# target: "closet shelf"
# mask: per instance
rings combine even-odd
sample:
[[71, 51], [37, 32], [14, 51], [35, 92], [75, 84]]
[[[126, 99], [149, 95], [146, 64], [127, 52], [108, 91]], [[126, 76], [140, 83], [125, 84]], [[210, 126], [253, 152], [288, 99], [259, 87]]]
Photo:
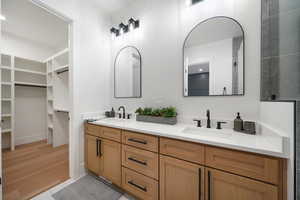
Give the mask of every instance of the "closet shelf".
[[9, 114], [3, 114], [0, 116], [5, 117], [11, 117], [13, 115]]
[[12, 101], [12, 99], [10, 98], [2, 98], [1, 101]]
[[15, 71], [20, 72], [28, 73], [40, 75], [46, 75], [46, 73], [42, 72], [41, 72], [30, 70], [23, 69], [19, 68], [15, 68]]
[[12, 85], [12, 83], [10, 82], [1, 82], [2, 85]]
[[48, 85], [44, 84], [35, 83], [25, 82], [20, 82], [16, 81], [15, 84], [16, 85], [32, 86], [39, 87], [45, 87]]
[[1, 66], [0, 69], [12, 70], [11, 69], [11, 67], [7, 66]]
[[61, 73], [68, 71], [69, 67], [69, 65], [64, 65], [66, 66], [61, 66], [56, 68], [54, 71], [55, 72], [58, 74]]
[[2, 133], [8, 133], [12, 132], [12, 129], [4, 129], [3, 128]]
[[62, 112], [69, 113], [69, 110], [67, 109], [62, 109], [54, 108], [54, 111], [57, 112]]

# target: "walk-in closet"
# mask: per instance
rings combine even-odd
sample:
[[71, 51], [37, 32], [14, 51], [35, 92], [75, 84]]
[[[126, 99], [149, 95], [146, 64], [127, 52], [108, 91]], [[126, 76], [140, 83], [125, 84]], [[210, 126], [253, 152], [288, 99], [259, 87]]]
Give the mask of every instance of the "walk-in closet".
[[27, 0], [2, 0], [1, 7], [6, 19], [1, 22], [2, 41], [1, 46], [1, 107], [2, 167], [4, 200], [17, 199], [27, 199], [69, 178], [69, 128], [70, 120], [69, 113], [70, 109], [69, 82], [70, 58], [69, 24], [58, 16], [51, 13]]

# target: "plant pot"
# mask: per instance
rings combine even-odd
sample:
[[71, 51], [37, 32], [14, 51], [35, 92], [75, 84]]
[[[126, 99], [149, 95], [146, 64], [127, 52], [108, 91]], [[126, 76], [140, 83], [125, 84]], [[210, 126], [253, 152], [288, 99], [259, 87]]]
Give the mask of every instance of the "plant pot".
[[171, 118], [163, 117], [150, 116], [142, 115], [137, 115], [136, 117], [136, 121], [146, 122], [155, 123], [163, 124], [174, 125], [177, 123], [177, 117], [169, 117]]

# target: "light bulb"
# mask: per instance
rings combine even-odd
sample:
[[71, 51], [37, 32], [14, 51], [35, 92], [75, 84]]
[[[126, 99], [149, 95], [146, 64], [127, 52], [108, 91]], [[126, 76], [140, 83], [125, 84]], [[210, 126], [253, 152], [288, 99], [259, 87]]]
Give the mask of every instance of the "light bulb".
[[124, 31], [122, 27], [120, 30], [120, 35], [123, 35], [124, 33]]
[[132, 22], [129, 26], [130, 31], [133, 31], [134, 30], [134, 26]]

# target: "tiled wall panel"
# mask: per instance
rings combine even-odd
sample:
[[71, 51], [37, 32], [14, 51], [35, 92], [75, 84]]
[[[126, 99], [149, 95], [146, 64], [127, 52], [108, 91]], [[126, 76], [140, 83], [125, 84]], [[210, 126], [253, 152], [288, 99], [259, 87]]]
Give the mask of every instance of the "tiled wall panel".
[[297, 176], [296, 185], [296, 200], [300, 200], [300, 0], [262, 0], [262, 22], [261, 61], [261, 100], [265, 101], [276, 100], [297, 100], [296, 121], [296, 178]]

